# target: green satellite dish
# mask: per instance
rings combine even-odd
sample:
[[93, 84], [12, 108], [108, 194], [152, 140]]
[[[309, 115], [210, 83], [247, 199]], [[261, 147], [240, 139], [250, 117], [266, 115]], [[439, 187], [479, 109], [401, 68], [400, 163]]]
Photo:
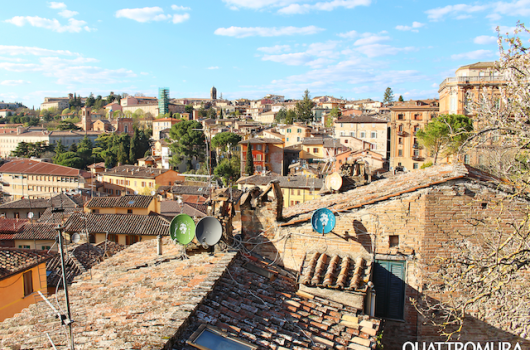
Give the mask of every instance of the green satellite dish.
[[172, 239], [178, 241], [180, 244], [185, 245], [189, 244], [195, 236], [195, 224], [193, 220], [189, 215], [185, 214], [179, 214], [172, 219], [170, 226], [170, 235]]

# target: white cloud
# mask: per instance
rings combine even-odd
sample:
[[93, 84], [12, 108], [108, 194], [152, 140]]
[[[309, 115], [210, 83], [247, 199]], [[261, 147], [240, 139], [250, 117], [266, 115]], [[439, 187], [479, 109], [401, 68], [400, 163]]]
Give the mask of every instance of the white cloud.
[[305, 65], [313, 67], [313, 68], [320, 67], [326, 64], [332, 63], [334, 61], [329, 57], [333, 57], [334, 51], [338, 44], [338, 42], [332, 41], [324, 43], [313, 43], [307, 46], [306, 52], [304, 52], [277, 54], [267, 54], [262, 57], [262, 61], [269, 61], [295, 66]]
[[65, 32], [80, 32], [84, 29], [83, 27], [86, 23], [85, 21], [73, 19], [69, 19], [69, 25], [61, 25], [58, 20], [54, 19], [50, 19], [42, 18], [37, 16], [33, 17], [25, 16], [27, 17], [16, 16], [9, 20], [6, 20], [6, 22], [11, 23], [18, 26], [24, 26], [26, 23], [30, 25], [35, 27], [39, 27], [52, 30], [60, 33]]
[[493, 36], [481, 35], [483, 36], [478, 36], [474, 39], [474, 43], [476, 44], [485, 45], [497, 43], [497, 37]]
[[414, 47], [407, 47], [401, 48], [393, 47], [389, 45], [377, 44], [369, 44], [371, 45], [366, 45], [358, 47], [357, 50], [363, 54], [371, 58], [376, 57], [392, 55], [395, 55], [401, 52], [407, 52], [416, 50]]
[[5, 80], [1, 82], [0, 81], [0, 85], [7, 86], [15, 86], [29, 84], [31, 83], [29, 81], [19, 80]]
[[354, 30], [344, 33], [341, 33], [337, 34], [338, 36], [343, 38], [348, 39], [354, 38], [358, 36], [358, 33]]
[[182, 6], [174, 5], [172, 5], [171, 8], [176, 11], [190, 11], [191, 9], [192, 8]]
[[146, 72], [142, 72], [139, 74], [144, 75], [148, 75], [150, 74]]
[[418, 22], [414, 21], [412, 24], [412, 26], [400, 25], [396, 26], [395, 28], [398, 30], [403, 31], [407, 31], [418, 32], [418, 30], [416, 29], [423, 27], [425, 24]]
[[281, 36], [294, 35], [309, 35], [318, 33], [325, 30], [312, 25], [313, 26], [301, 27], [292, 27], [294, 26], [275, 28], [277, 27], [239, 27], [219, 28], [215, 30], [214, 34], [218, 35], [235, 37], [238, 38], [242, 38], [254, 36], [269, 37]]
[[60, 33], [65, 32], [74, 32], [78, 33], [84, 30], [88, 31], [86, 25], [86, 21], [78, 20], [71, 18], [68, 20], [69, 24], [67, 25], [61, 25], [57, 19], [49, 19], [43, 18], [36, 16], [16, 16], [10, 19], [4, 21], [13, 24], [20, 27], [24, 26], [26, 24], [33, 26], [52, 30]]
[[388, 36], [383, 36], [375, 34], [369, 33], [365, 33], [361, 35], [361, 39], [356, 40], [354, 44], [355, 45], [357, 46], [374, 44], [379, 42], [386, 41], [392, 39]]
[[[505, 34], [512, 35], [513, 35], [517, 27], [499, 26], [498, 27], [500, 34], [505, 35]], [[492, 29], [495, 33], [497, 31], [497, 27], [496, 26], [492, 27]], [[523, 32], [520, 34], [524, 34], [524, 32]]]
[[494, 18], [500, 19], [501, 15], [513, 16], [522, 17], [526, 16], [530, 16], [530, 1], [526, 0], [518, 0], [510, 2], [498, 1], [493, 4], [493, 13], [489, 16]]
[[60, 12], [59, 11], [59, 15], [63, 17], [68, 18], [72, 17], [80, 13], [76, 12], [77, 11], [71, 11], [66, 9]]
[[231, 9], [236, 10], [240, 8], [260, 9], [268, 7], [278, 7], [285, 6], [298, 0], [223, 0], [223, 2], [227, 4]]
[[50, 8], [55, 9], [66, 9], [67, 5], [61, 2], [50, 2], [49, 5]]
[[123, 9], [116, 11], [116, 18], [121, 18], [121, 17], [130, 19], [142, 23], [153, 21], [161, 21], [170, 19], [173, 16], [164, 14], [164, 10], [159, 7], [144, 7], [146, 8]]
[[174, 24], [181, 23], [189, 19], [190, 17], [191, 16], [187, 13], [181, 15], [177, 14], [173, 15], [173, 19], [172, 21]]
[[493, 56], [493, 52], [489, 50], [477, 50], [469, 52], [458, 54], [453, 54], [450, 59], [457, 60], [463, 60], [461, 59], [470, 60], [477, 60], [487, 58]]
[[219, 69], [219, 67], [217, 66], [211, 66], [206, 69], [213, 70]]
[[268, 47], [260, 47], [256, 50], [270, 54], [277, 54], [286, 51], [290, 51], [290, 49], [291, 49], [289, 45], [274, 45], [276, 46]]
[[292, 4], [282, 8], [278, 10], [278, 13], [283, 14], [302, 14], [307, 13], [311, 11], [332, 11], [337, 8], [341, 7], [345, 8], [350, 9], [354, 8], [358, 6], [368, 6], [371, 4], [371, 0], [332, 0], [334, 1], [323, 2], [319, 2], [315, 4]]
[[[458, 16], [467, 15], [485, 10], [489, 7], [486, 5], [476, 5], [459, 4], [455, 5], [449, 5], [425, 11], [431, 21], [435, 21], [442, 20], [447, 16], [460, 17]], [[464, 19], [461, 16], [460, 19]]]
[[26, 55], [45, 56], [54, 55], [75, 56], [79, 56], [79, 54], [66, 50], [52, 50], [35, 47], [14, 46], [4, 45], [0, 45], [0, 52], [10, 55], [14, 56], [15, 55]]

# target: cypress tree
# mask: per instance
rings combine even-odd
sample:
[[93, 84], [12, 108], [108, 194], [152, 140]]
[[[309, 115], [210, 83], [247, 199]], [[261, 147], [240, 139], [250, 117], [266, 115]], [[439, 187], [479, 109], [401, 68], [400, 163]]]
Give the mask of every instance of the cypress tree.
[[247, 153], [246, 158], [245, 173], [246, 171], [247, 175], [252, 176], [254, 173], [254, 166], [252, 152], [252, 145], [249, 143], [247, 143]]
[[118, 162], [122, 165], [126, 164], [128, 160], [127, 152], [126, 152], [124, 143], [120, 143], [117, 156], [118, 158]]

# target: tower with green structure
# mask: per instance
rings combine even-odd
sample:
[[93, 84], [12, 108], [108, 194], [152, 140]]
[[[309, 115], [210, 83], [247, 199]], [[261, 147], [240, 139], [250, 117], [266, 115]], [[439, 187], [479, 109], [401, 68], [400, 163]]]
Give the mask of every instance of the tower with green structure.
[[159, 115], [163, 115], [168, 113], [169, 111], [168, 107], [169, 103], [169, 88], [165, 87], [163, 88], [159, 88], [158, 105], [159, 111]]

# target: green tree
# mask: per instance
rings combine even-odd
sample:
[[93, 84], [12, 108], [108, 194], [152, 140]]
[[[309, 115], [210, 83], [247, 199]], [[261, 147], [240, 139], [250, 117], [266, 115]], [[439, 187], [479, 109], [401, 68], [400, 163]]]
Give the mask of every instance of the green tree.
[[385, 104], [391, 104], [393, 101], [394, 103], [394, 95], [392, 89], [389, 87], [387, 87], [384, 93], [383, 102]]
[[60, 154], [66, 152], [66, 149], [62, 143], [61, 140], [58, 140], [55, 148], [55, 152], [56, 154]]
[[205, 136], [202, 130], [202, 124], [196, 121], [192, 120], [190, 121], [182, 121], [176, 124], [174, 124], [170, 130], [170, 138], [175, 141], [171, 144], [170, 148], [173, 153], [173, 157], [171, 161], [172, 165], [176, 166], [181, 163], [185, 159], [187, 159], [187, 170], [191, 169], [192, 165], [192, 159], [195, 158], [200, 160], [204, 158], [205, 152]]
[[85, 107], [92, 107], [94, 105], [95, 101], [95, 99], [92, 93], [90, 93], [90, 94], [87, 98], [85, 102]]
[[213, 108], [211, 108], [209, 109], [207, 114], [208, 118], [215, 119], [217, 118], [217, 113], [215, 109]]
[[226, 146], [230, 144], [234, 146], [238, 144], [241, 140], [243, 138], [237, 134], [230, 132], [223, 132], [217, 134], [212, 138], [211, 143], [213, 148], [220, 148], [224, 151], [226, 151]]
[[191, 114], [192, 114], [194, 109], [193, 106], [194, 105], [189, 104], [191, 105], [186, 105], [185, 108], [185, 112]]
[[112, 168], [116, 164], [116, 160], [115, 156], [111, 153], [109, 151], [105, 157], [105, 167], [108, 168]]
[[249, 143], [247, 143], [247, 152], [246, 156], [245, 173], [250, 176], [252, 176], [254, 173], [254, 166], [252, 152], [252, 146], [249, 141]]
[[456, 115], [442, 115], [434, 119], [426, 125], [425, 130], [419, 130], [416, 134], [419, 141], [433, 156], [433, 164], [436, 164], [439, 155], [449, 156], [456, 153], [458, 149], [466, 140], [470, 135], [470, 133], [473, 129], [473, 122], [469, 117], [461, 115]]
[[19, 142], [15, 150], [11, 151], [11, 156], [16, 157], [25, 157], [29, 152], [29, 144], [25, 142], [21, 141], [23, 142]]
[[223, 179], [224, 183], [228, 186], [233, 186], [234, 182], [238, 180], [240, 176], [240, 164], [241, 162], [239, 156], [235, 156], [231, 158], [226, 158], [222, 160], [219, 164], [214, 170], [214, 174], [219, 177]]
[[90, 164], [93, 152], [93, 145], [91, 140], [85, 135], [85, 137], [80, 141], [78, 146], [77, 149], [77, 153], [79, 157], [83, 160], [84, 166], [82, 167], [86, 167], [86, 165]]
[[404, 99], [402, 95], [400, 95], [398, 101], [400, 102], [404, 102]]
[[118, 150], [117, 157], [118, 163], [120, 163], [122, 165], [127, 164], [129, 159], [128, 156], [129, 153], [127, 152], [124, 144], [122, 143], [120, 143]]
[[59, 130], [81, 130], [81, 128], [77, 127], [74, 123], [64, 120], [66, 121], [61, 121], [57, 128]]
[[60, 154], [56, 156], [54, 160], [55, 164], [61, 165], [74, 168], [80, 169], [84, 168], [84, 163], [82, 159], [78, 156], [76, 152], [72, 152], [68, 151], [70, 152], [65, 152]]
[[278, 112], [275, 117], [275, 121], [278, 123], [283, 123], [285, 120], [287, 116], [287, 111], [284, 106]]
[[72, 152], [77, 153], [78, 148], [77, 145], [78, 144], [73, 143], [72, 144], [69, 148], [69, 152]]
[[309, 94], [309, 90], [306, 89], [302, 98], [302, 100], [297, 102], [295, 108], [296, 120], [303, 122], [311, 122], [313, 119], [312, 108], [314, 107], [314, 103], [311, 99]]
[[288, 110], [286, 116], [285, 120], [284, 121], [285, 124], [292, 125], [296, 118], [296, 113], [292, 110]]

